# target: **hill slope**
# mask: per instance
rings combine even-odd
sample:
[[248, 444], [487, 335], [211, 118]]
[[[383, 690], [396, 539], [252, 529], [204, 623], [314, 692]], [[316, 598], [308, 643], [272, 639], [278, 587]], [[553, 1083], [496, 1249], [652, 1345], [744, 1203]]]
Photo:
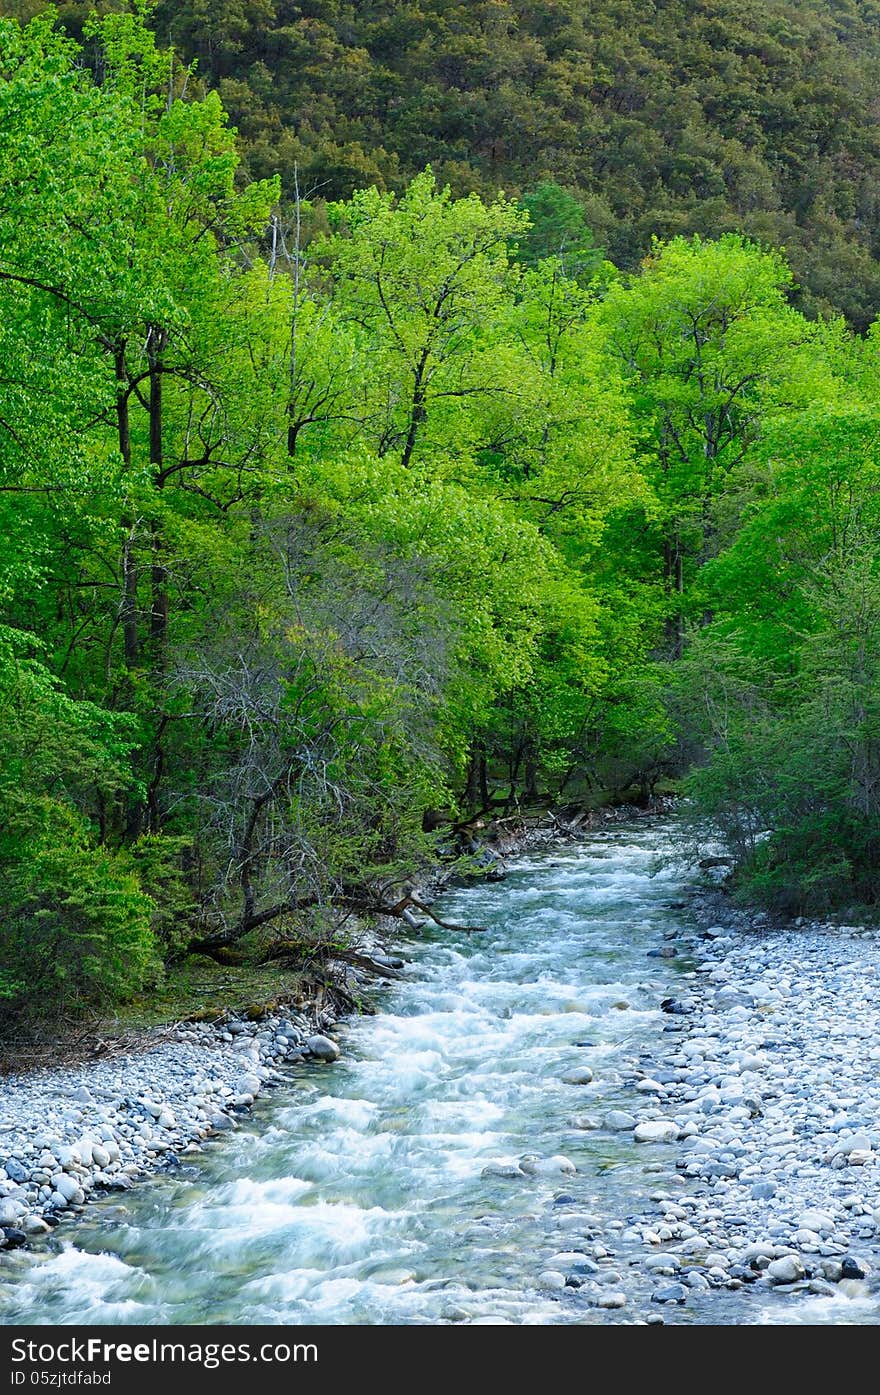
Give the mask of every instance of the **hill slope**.
[[[338, 199], [367, 184], [399, 188], [428, 161], [455, 192], [522, 191], [548, 178], [578, 193], [598, 240], [620, 266], [634, 265], [654, 235], [741, 230], [787, 250], [810, 310], [840, 309], [861, 329], [880, 311], [880, 128], [880, 4], [872, 0], [559, 0], [515, 4], [505, 0], [344, 3], [338, 0], [160, 0], [152, 23], [219, 91], [243, 138], [246, 169], [256, 178], [280, 171], [289, 191], [296, 164], [305, 187]], [[60, 5], [61, 18], [75, 33], [89, 5]], [[20, 16], [42, 7], [38, 0], [3, 0], [0, 10]]]
[[307, 183], [336, 198], [369, 181], [396, 187], [428, 162], [460, 193], [471, 188], [519, 191], [547, 177], [582, 193], [591, 224], [615, 261], [632, 265], [654, 235], [741, 229], [787, 249], [797, 273], [820, 305], [840, 308], [861, 325], [880, 310], [880, 126], [880, 5], [849, 0], [639, 0], [559, 0], [555, 3], [344, 3], [322, 0], [296, 5], [280, 0], [162, 0], [154, 22], [218, 87], [245, 140], [247, 163], [257, 177], [280, 169], [289, 185], [296, 160]]

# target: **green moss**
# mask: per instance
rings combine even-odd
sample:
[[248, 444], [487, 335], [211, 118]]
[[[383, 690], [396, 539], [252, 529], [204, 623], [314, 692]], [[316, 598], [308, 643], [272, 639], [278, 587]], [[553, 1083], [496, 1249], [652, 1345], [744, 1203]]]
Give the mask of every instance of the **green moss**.
[[149, 1029], [177, 1021], [190, 1020], [210, 1021], [220, 1019], [228, 1012], [256, 1018], [284, 1004], [304, 1000], [308, 990], [303, 974], [274, 966], [222, 965], [203, 955], [191, 955], [176, 966], [162, 986], [153, 992], [142, 994], [116, 1012], [106, 1025], [110, 1032]]

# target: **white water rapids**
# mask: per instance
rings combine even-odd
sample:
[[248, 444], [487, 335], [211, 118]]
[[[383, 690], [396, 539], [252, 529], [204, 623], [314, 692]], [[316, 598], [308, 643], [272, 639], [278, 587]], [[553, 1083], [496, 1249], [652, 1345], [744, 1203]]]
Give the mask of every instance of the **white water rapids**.
[[[407, 978], [378, 993], [378, 1015], [355, 1020], [342, 1029], [343, 1057], [337, 1064], [297, 1068], [286, 1085], [268, 1096], [234, 1136], [210, 1145], [194, 1167], [139, 1185], [123, 1202], [109, 1196], [17, 1264], [0, 1285], [0, 1321], [7, 1323], [389, 1324], [462, 1322], [575, 1323], [629, 1321], [650, 1309], [651, 1278], [640, 1268], [644, 1250], [620, 1239], [628, 1214], [641, 1212], [674, 1169], [674, 1149], [634, 1144], [630, 1135], [573, 1128], [572, 1116], [632, 1106], [633, 1059], [668, 1023], [658, 1004], [688, 965], [645, 956], [687, 914], [672, 907], [686, 873], [657, 857], [671, 849], [669, 828], [653, 820], [600, 833], [588, 844], [517, 860], [505, 882], [458, 891], [442, 900], [443, 917], [487, 926], [487, 934], [468, 936], [432, 929], [406, 943]], [[592, 1308], [574, 1289], [546, 1292], [536, 1283], [550, 1256], [600, 1244], [608, 1250], [631, 1302], [619, 1313]], [[674, 1317], [684, 1322], [746, 1322], [738, 1295], [716, 1292]], [[576, 1165], [575, 1175], [484, 1176], [485, 1167], [515, 1163], [529, 1153], [543, 1159], [562, 1154]], [[592, 1085], [564, 1084], [561, 1077], [580, 1065], [594, 1070]]]

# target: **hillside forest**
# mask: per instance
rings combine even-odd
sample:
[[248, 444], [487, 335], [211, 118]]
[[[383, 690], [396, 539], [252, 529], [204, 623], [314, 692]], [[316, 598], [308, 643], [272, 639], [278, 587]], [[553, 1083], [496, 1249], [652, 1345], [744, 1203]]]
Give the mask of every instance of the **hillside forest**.
[[[475, 821], [544, 805], [641, 799], [671, 788], [729, 844], [736, 892], [788, 913], [873, 908], [880, 893], [880, 388], [876, 122], [868, 121], [880, 36], [873, 4], [648, 4], [632, 26], [623, 3], [535, 5], [394, 5], [286, 5], [255, 4], [13, 15], [0, 23], [0, 999], [9, 1023], [54, 1004], [71, 1013], [151, 989], [189, 953], [264, 956], [339, 948], [356, 916], [402, 912], [406, 887], [440, 857], [465, 849]], [[674, 42], [683, 10], [697, 15], [684, 49]]]

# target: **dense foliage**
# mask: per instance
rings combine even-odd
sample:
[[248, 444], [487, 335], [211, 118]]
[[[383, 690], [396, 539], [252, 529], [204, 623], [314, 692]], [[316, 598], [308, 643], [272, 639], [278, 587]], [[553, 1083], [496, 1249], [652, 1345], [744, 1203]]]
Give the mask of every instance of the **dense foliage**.
[[547, 180], [525, 199], [454, 193], [425, 167], [396, 194], [371, 184], [322, 208], [323, 235], [307, 201], [282, 216], [276, 179], [240, 180], [239, 157], [219, 94], [202, 90], [138, 17], [114, 13], [88, 23], [80, 44], [48, 18], [0, 22], [0, 728], [0, 995], [13, 1013], [47, 997], [70, 1008], [131, 994], [194, 944], [215, 954], [243, 944], [266, 953], [332, 934], [354, 912], [391, 906], [458, 819], [543, 796], [649, 794], [663, 778], [686, 773], [695, 809], [721, 826], [736, 853], [741, 884], [789, 908], [876, 902], [880, 817], [877, 337], [795, 309], [785, 257], [735, 232], [658, 240], [632, 276], [601, 257], [570, 194]]
[[[880, 7], [875, 0], [559, 0], [514, 4], [506, 0], [399, 0], [358, 4], [334, 0], [160, 0], [152, 25], [162, 42], [171, 41], [221, 97], [241, 135], [245, 170], [256, 179], [280, 173], [288, 197], [298, 170], [301, 187], [333, 200], [372, 184], [399, 192], [428, 162], [456, 194], [527, 193], [549, 179], [579, 199], [596, 240], [618, 266], [632, 268], [649, 248], [651, 237], [740, 231], [785, 250], [809, 307], [841, 309], [862, 330], [880, 310], [878, 190], [880, 171], [876, 94], [880, 87]], [[93, 6], [93, 0], [61, 4], [64, 21], [76, 27]], [[43, 6], [44, 0], [3, 0], [4, 12], [21, 16]], [[98, 8], [109, 9], [120, 0], [99, 0]]]

